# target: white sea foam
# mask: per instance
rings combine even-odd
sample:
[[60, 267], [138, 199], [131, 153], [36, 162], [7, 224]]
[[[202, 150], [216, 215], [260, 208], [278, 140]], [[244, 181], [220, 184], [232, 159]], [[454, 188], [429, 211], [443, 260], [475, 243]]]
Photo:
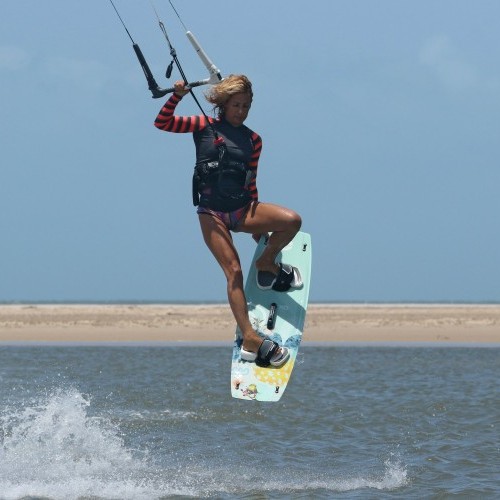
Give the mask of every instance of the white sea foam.
[[385, 468], [383, 476], [366, 476], [362, 475], [337, 481], [333, 489], [337, 491], [349, 491], [367, 488], [382, 490], [394, 490], [408, 484], [407, 469], [399, 463], [394, 463], [389, 460], [385, 461]]
[[[302, 474], [286, 470], [272, 478], [263, 470], [257, 470], [250, 468], [233, 468], [233, 475], [239, 479], [226, 484], [217, 484], [218, 490], [229, 494], [235, 494], [271, 492], [289, 497], [295, 494], [301, 498], [305, 495], [315, 496], [315, 494], [324, 495], [328, 492], [335, 493], [372, 489], [377, 490], [391, 491], [405, 486], [409, 483], [406, 467], [399, 463], [395, 463], [388, 460], [384, 463], [384, 470], [379, 474], [357, 473], [347, 476], [338, 475], [334, 472], [317, 474], [313, 472]], [[220, 471], [220, 477], [227, 477], [227, 471]]]
[[134, 457], [132, 451], [126, 447], [118, 429], [107, 419], [88, 416], [90, 399], [74, 389], [55, 391], [43, 401], [34, 402], [19, 410], [4, 408], [0, 418], [0, 497], [4, 500], [11, 500], [32, 496], [69, 500], [83, 497], [133, 499], [150, 499], [159, 497], [157, 492], [185, 494], [189, 492], [164, 483], [158, 484], [149, 466], [144, 459]]
[[[292, 470], [284, 470], [279, 474], [270, 476], [267, 470], [259, 465], [225, 464], [223, 459], [205, 460], [201, 457], [182, 457], [181, 449], [174, 453], [179, 459], [161, 465], [145, 452], [127, 448], [125, 436], [113, 419], [93, 416], [90, 397], [72, 388], [57, 390], [42, 398], [10, 408], [4, 407], [0, 414], [0, 499], [5, 500], [17, 500], [24, 497], [42, 497], [54, 500], [75, 500], [81, 498], [136, 500], [152, 500], [172, 495], [203, 496], [220, 494], [243, 495], [255, 492], [273, 491], [279, 494], [314, 492], [318, 490], [336, 492], [364, 489], [393, 490], [408, 483], [405, 467], [387, 460], [382, 474], [370, 476], [361, 474], [345, 477], [334, 474], [297, 474]], [[166, 419], [185, 418], [185, 414], [166, 410], [161, 416]]]

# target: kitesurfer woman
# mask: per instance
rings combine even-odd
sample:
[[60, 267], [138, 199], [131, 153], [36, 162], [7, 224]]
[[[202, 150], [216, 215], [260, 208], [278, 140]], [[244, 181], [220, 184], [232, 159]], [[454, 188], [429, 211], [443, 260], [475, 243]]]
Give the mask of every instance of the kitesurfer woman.
[[237, 324], [243, 335], [241, 358], [247, 361], [254, 361], [263, 366], [282, 366], [289, 358], [288, 349], [258, 335], [250, 323], [243, 283], [243, 276], [239, 256], [232, 239], [231, 231], [250, 233], [257, 242], [262, 235], [270, 235], [264, 251], [256, 262], [258, 286], [263, 289], [273, 289], [282, 291], [303, 286], [298, 269], [275, 261], [278, 254], [293, 238], [301, 227], [301, 218], [297, 213], [287, 208], [259, 201], [256, 180], [257, 171], [262, 145], [261, 137], [244, 125], [252, 103], [253, 95], [251, 82], [245, 75], [231, 75], [207, 91], [206, 99], [213, 104], [218, 118], [212, 118], [205, 115], [191, 116], [179, 116], [174, 114], [176, 106], [189, 91], [183, 81], [175, 82], [175, 91], [162, 108], [155, 121], [155, 126], [164, 131], [180, 133], [193, 133], [196, 151], [196, 165], [193, 180], [193, 203], [198, 206], [197, 212], [205, 242], [222, 268], [227, 280], [228, 300]]

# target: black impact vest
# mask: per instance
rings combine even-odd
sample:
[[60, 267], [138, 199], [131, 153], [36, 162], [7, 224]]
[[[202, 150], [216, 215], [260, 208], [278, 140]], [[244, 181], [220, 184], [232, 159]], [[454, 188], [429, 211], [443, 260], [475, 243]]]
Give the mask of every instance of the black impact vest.
[[245, 126], [235, 127], [223, 119], [213, 123], [213, 127], [224, 141], [222, 155], [220, 147], [214, 143], [214, 132], [210, 126], [193, 133], [196, 150], [196, 164], [193, 177], [193, 204], [215, 210], [228, 212], [239, 209], [251, 201], [251, 197], [247, 188], [252, 176], [251, 172], [248, 168], [248, 164], [254, 151], [251, 131]]

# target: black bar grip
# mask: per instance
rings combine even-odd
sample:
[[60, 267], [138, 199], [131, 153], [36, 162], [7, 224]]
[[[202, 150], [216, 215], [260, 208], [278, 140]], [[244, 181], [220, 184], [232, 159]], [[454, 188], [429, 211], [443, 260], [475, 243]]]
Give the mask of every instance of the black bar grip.
[[[155, 79], [138, 44], [134, 43], [133, 48], [139, 61], [144, 73], [148, 83], [148, 87], [152, 94], [152, 98], [160, 98], [166, 95], [175, 91], [175, 88], [173, 87], [165, 89], [160, 88]], [[208, 80], [201, 80], [193, 82], [186, 84], [191, 88], [192, 88], [204, 85], [208, 83]]]
[[[159, 98], [165, 96], [166, 94], [173, 93], [176, 89], [173, 87], [165, 89], [160, 89], [162, 88], [157, 87], [154, 92], [150, 87], [150, 89], [153, 95], [153, 98]], [[207, 80], [200, 80], [202, 81], [197, 81], [186, 84], [191, 88], [198, 87], [207, 84]]]
[[148, 83], [148, 87], [151, 92], [155, 95], [155, 91], [161, 90], [158, 85], [154, 78], [152, 73], [146, 61], [138, 44], [133, 43], [133, 48], [140, 63]]

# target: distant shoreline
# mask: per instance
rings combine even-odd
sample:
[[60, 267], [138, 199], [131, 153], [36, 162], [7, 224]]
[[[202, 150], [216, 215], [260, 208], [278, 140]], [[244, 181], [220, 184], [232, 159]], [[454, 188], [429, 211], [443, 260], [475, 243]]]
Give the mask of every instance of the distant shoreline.
[[[144, 306], [156, 305], [161, 306], [227, 306], [227, 301], [214, 301], [206, 300], [184, 301], [132, 300], [45, 300], [38, 301], [24, 300], [0, 300], [0, 307], [5, 306], [28, 306], [32, 305], [75, 306], [79, 305], [84, 306], [102, 306], [106, 305], [113, 306], [133, 305]], [[309, 306], [348, 307], [372, 307], [429, 306], [445, 307], [456, 306], [469, 306], [473, 307], [478, 306], [500, 306], [500, 301], [386, 301], [375, 301], [371, 302], [361, 301], [323, 301], [310, 301]]]
[[[198, 343], [204, 345], [220, 343], [231, 343], [234, 337], [235, 323], [227, 304], [213, 303], [187, 304], [130, 303], [116, 304], [103, 303], [95, 304], [14, 303], [0, 305], [0, 345], [75, 343], [81, 345], [106, 343], [116, 345], [169, 343], [167, 344]], [[500, 304], [345, 304], [311, 303], [306, 318], [303, 342], [308, 343], [349, 345], [353, 344], [376, 345], [394, 344], [405, 345], [433, 343], [437, 345], [500, 345]]]

